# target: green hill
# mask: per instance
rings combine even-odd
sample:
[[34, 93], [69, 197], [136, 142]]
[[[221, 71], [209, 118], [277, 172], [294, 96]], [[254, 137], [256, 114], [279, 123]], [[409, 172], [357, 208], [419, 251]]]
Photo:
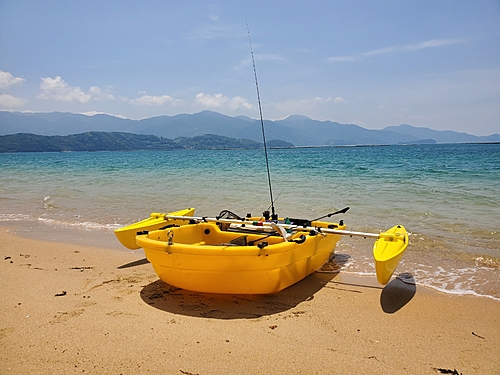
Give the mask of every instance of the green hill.
[[[183, 137], [173, 140], [152, 135], [143, 135], [120, 132], [88, 132], [84, 133], [62, 136], [45, 136], [27, 133], [22, 133], [0, 136], [0, 152], [5, 153], [12, 152], [52, 152], [75, 151], [119, 151], [152, 150], [201, 149], [254, 149], [263, 147], [261, 143], [245, 139], [238, 139], [209, 134], [191, 138]], [[293, 147], [293, 145], [279, 140], [269, 142], [271, 148], [273, 143], [278, 147]]]

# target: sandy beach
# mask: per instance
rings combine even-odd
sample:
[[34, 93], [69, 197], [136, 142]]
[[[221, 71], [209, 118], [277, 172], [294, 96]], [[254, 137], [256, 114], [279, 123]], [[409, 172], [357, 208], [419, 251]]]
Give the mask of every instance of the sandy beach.
[[152, 268], [145, 260], [142, 252], [28, 238], [17, 235], [11, 227], [1, 227], [0, 349], [0, 374], [150, 374], [359, 374], [500, 374], [500, 301], [472, 296], [453, 296], [441, 293], [395, 279], [383, 289], [374, 278], [357, 277], [333, 272], [316, 272], [301, 282], [275, 295], [261, 296], [203, 294], [177, 289], [159, 281]]

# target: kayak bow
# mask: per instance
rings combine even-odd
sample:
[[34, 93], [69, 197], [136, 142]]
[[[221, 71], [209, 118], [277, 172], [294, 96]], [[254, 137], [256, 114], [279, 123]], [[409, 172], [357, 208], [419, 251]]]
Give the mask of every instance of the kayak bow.
[[136, 238], [137, 232], [157, 230], [167, 225], [173, 224], [178, 225], [182, 224], [186, 220], [177, 220], [168, 218], [169, 215], [179, 215], [183, 217], [190, 217], [194, 214], [195, 208], [189, 208], [181, 210], [165, 214], [166, 213], [151, 213], [149, 218], [137, 222], [115, 230], [114, 233], [122, 245], [130, 249], [137, 249], [141, 248], [136, 243]]

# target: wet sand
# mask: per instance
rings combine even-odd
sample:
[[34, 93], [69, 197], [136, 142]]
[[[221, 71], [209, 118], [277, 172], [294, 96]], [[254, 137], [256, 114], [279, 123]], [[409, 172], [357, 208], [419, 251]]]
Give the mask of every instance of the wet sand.
[[59, 241], [55, 238], [36, 239], [17, 235], [13, 228], [0, 227], [0, 374], [149, 374], [358, 374], [500, 374], [500, 301], [486, 298], [442, 294], [395, 278], [385, 288], [377, 284], [375, 279], [331, 272], [316, 272], [301, 282], [275, 295], [262, 296], [202, 294], [178, 289], [160, 282], [141, 251], [128, 251], [96, 241], [97, 246]]

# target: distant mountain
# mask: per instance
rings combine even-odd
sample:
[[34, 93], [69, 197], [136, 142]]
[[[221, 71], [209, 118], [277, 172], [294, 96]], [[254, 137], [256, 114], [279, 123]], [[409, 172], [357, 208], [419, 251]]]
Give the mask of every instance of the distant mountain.
[[[20, 133], [31, 133], [41, 135], [66, 135], [83, 133], [91, 131], [108, 132], [122, 132], [153, 135], [170, 139], [199, 137], [210, 133], [240, 140], [244, 139], [262, 143], [261, 121], [244, 116], [230, 117], [216, 112], [206, 111], [193, 114], [181, 114], [173, 116], [161, 116], [139, 120], [123, 119], [107, 115], [88, 116], [68, 113], [13, 113], [0, 111], [0, 135]], [[394, 144], [500, 142], [500, 134], [480, 137], [452, 131], [438, 131], [426, 128], [418, 128], [408, 125], [391, 126], [380, 130], [371, 130], [352, 124], [341, 124], [336, 122], [313, 120], [305, 116], [293, 115], [285, 119], [275, 121], [265, 120], [266, 138], [284, 141], [297, 146], [369, 145]]]
[[295, 144], [304, 146], [311, 145], [325, 146], [346, 145], [395, 144], [405, 142], [418, 141], [416, 137], [388, 131], [372, 130], [366, 129], [354, 124], [342, 124], [335, 122], [313, 120], [304, 116], [291, 116], [286, 119], [272, 122], [265, 122], [266, 130], [266, 134], [273, 138], [278, 138]]
[[[152, 135], [142, 135], [119, 132], [89, 132], [64, 136], [46, 136], [24, 133], [0, 136], [0, 153], [13, 152], [52, 152], [75, 151], [119, 151], [152, 150], [199, 149], [255, 149], [262, 148], [264, 144], [246, 139], [237, 139], [209, 134], [202, 136], [190, 138], [183, 137], [173, 140]], [[291, 144], [276, 140], [268, 142], [268, 147], [294, 147]]]
[[385, 131], [390, 131], [413, 136], [420, 139], [431, 139], [439, 143], [460, 143], [483, 142], [500, 142], [500, 134], [495, 134], [488, 136], [476, 136], [465, 133], [463, 133], [452, 131], [438, 131], [423, 127], [415, 127], [405, 124], [397, 126], [390, 126], [383, 129]]
[[208, 134], [214, 134], [236, 138], [248, 138], [256, 141], [260, 141], [262, 137], [245, 137], [243, 130], [255, 121], [247, 118], [231, 117], [210, 111], [204, 111], [193, 114], [183, 114], [172, 116], [163, 116], [140, 120], [138, 123], [138, 128], [133, 132], [139, 132], [147, 134], [153, 134], [158, 136], [162, 136], [174, 139], [180, 137], [193, 137]]
[[137, 121], [101, 114], [89, 116], [79, 114], [54, 112], [50, 113], [26, 113], [8, 112], [0, 111], [0, 135], [20, 133], [29, 133], [41, 135], [66, 135], [75, 134], [93, 131], [111, 131], [134, 132]]

